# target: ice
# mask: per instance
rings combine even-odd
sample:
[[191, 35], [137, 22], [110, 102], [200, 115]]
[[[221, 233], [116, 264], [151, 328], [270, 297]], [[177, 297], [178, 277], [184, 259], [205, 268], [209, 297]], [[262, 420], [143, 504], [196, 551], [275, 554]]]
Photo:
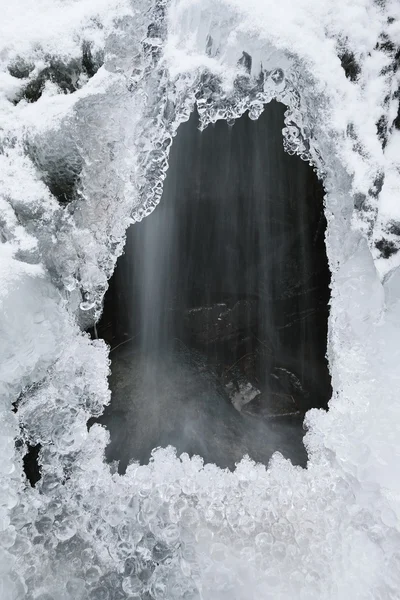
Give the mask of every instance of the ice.
[[[384, 238], [398, 245], [399, 135], [395, 127], [399, 78], [393, 47], [400, 43], [398, 2], [283, 0], [181, 0], [131, 3], [88, 0], [32, 3], [19, 0], [5, 5], [0, 30], [0, 243], [0, 370], [0, 597], [5, 600], [163, 599], [306, 599], [396, 599], [400, 585], [399, 368], [399, 252], [384, 258], [376, 243]], [[149, 215], [159, 201], [168, 161], [168, 151], [180, 123], [187, 120], [196, 102], [203, 127], [222, 118], [232, 122], [247, 110], [255, 119], [273, 97], [286, 104], [285, 148], [313, 163], [326, 188], [327, 248], [333, 276], [328, 352], [334, 392], [328, 413], [313, 410], [306, 414], [308, 469], [297, 468], [277, 453], [267, 468], [244, 457], [233, 473], [203, 463], [200, 457], [176, 456], [172, 448], [155, 450], [148, 465], [131, 464], [123, 477], [102, 460], [108, 436], [98, 424], [87, 430], [86, 423], [108, 403], [108, 349], [102, 341], [91, 341], [81, 328], [94, 322], [129, 223]], [[66, 65], [81, 56], [85, 40], [104, 55], [104, 66], [69, 95], [49, 84], [37, 102], [15, 101], [26, 79], [42, 72], [51, 56]], [[21, 468], [28, 443], [40, 443], [41, 480], [31, 489]], [[355, 59], [359, 73], [355, 80], [347, 79], [338, 55], [345, 51]], [[17, 58], [34, 67], [23, 80], [10, 74]], [[70, 192], [63, 207], [51, 183], [63, 178]], [[375, 124], [383, 116], [387, 123], [384, 149]]]

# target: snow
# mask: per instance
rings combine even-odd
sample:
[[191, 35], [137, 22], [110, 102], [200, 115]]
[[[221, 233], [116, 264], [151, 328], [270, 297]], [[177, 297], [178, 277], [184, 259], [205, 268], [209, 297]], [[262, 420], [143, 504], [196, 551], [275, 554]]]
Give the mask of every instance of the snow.
[[36, 55], [42, 56], [46, 54], [69, 57], [79, 54], [81, 40], [88, 40], [103, 48], [105, 38], [112, 29], [114, 20], [133, 12], [127, 0], [40, 0], [33, 4], [28, 0], [18, 0], [18, 2], [7, 2], [2, 8], [2, 18], [0, 26], [1, 52], [1, 60], [5, 62], [21, 57], [35, 61]]
[[[79, 0], [29, 2], [21, 0], [5, 5], [0, 26], [0, 303], [1, 426], [0, 436], [0, 598], [39, 600], [141, 598], [190, 599], [314, 598], [330, 600], [397, 598], [400, 585], [400, 407], [396, 393], [399, 388], [400, 268], [398, 253], [383, 259], [375, 245], [383, 236], [397, 244], [399, 235], [387, 228], [400, 217], [400, 135], [391, 125], [397, 113], [399, 72], [390, 67], [394, 57], [378, 47], [384, 32], [395, 45], [400, 43], [400, 7], [397, 1], [338, 0], [173, 0], [169, 3]], [[108, 403], [108, 349], [102, 341], [92, 341], [79, 328], [94, 321], [130, 222], [148, 216], [160, 199], [172, 139], [197, 102], [203, 126], [220, 118], [235, 119], [248, 109], [254, 119], [273, 96], [287, 104], [285, 148], [312, 162], [324, 180], [326, 192], [327, 250], [333, 276], [328, 351], [334, 393], [328, 413], [312, 409], [306, 418], [309, 464], [304, 471], [276, 454], [267, 469], [245, 457], [233, 473], [203, 463], [199, 457], [175, 456], [173, 449], [157, 449], [148, 466], [131, 465], [123, 478], [102, 460], [108, 434], [98, 424], [87, 431], [86, 422]], [[32, 62], [36, 75], [52, 56], [65, 62], [80, 56], [83, 40], [105, 52], [105, 65], [73, 94], [62, 94], [50, 83], [37, 103], [14, 102], [26, 81], [11, 76], [7, 69], [18, 57]], [[27, 443], [41, 443], [42, 478], [34, 489], [27, 484], [21, 465]], [[45, 174], [77, 180], [76, 194], [68, 207], [61, 207], [45, 182]], [[253, 57], [251, 77], [258, 74], [261, 62], [267, 74], [261, 90], [236, 80], [243, 49]], [[361, 71], [356, 81], [347, 80], [337, 55], [340, 49], [353, 53]], [[389, 119], [388, 142], [383, 150], [375, 124], [382, 114]], [[369, 192], [379, 174], [386, 175], [380, 194]], [[159, 32], [151, 38], [147, 25], [159, 19]]]

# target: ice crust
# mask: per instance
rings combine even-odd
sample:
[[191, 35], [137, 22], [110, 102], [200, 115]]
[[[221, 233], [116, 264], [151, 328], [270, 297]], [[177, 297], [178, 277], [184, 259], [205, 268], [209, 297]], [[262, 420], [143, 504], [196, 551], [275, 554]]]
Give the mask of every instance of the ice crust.
[[[400, 409], [399, 398], [400, 269], [397, 252], [384, 260], [375, 244], [383, 236], [397, 244], [395, 228], [400, 197], [400, 134], [393, 126], [398, 104], [399, 73], [393, 48], [400, 45], [400, 7], [396, 1], [348, 0], [190, 0], [118, 2], [88, 0], [32, 3], [21, 0], [8, 4], [0, 28], [0, 299], [0, 419], [0, 596], [1, 600], [228, 599], [397, 599], [400, 586]], [[86, 420], [99, 414], [110, 398], [107, 382], [108, 349], [102, 341], [93, 341], [81, 330], [98, 316], [109, 276], [122, 249], [127, 225], [148, 215], [160, 200], [173, 136], [197, 104], [203, 128], [221, 117], [231, 122], [246, 111], [255, 119], [273, 97], [287, 105], [284, 147], [314, 164], [326, 188], [327, 250], [333, 277], [328, 352], [334, 392], [329, 412], [311, 410], [306, 417], [309, 464], [305, 471], [276, 454], [267, 468], [244, 457], [233, 473], [203, 463], [199, 457], [175, 456], [173, 449], [157, 449], [147, 466], [131, 465], [123, 477], [103, 461], [107, 432], [97, 424], [87, 431]], [[48, 81], [36, 103], [19, 100], [21, 91], [55, 58], [67, 66], [81, 55], [83, 42], [104, 55], [104, 64], [91, 79], [81, 80], [75, 92], [64, 95], [55, 81]], [[21, 467], [27, 444], [40, 444], [41, 481], [31, 489]], [[50, 179], [73, 183], [69, 205], [61, 206], [47, 185]], [[354, 81], [347, 79], [338, 56], [345, 51], [356, 60], [360, 71]], [[384, 115], [387, 126], [384, 150], [375, 124]], [[14, 64], [30, 65], [26, 78], [12, 76]]]

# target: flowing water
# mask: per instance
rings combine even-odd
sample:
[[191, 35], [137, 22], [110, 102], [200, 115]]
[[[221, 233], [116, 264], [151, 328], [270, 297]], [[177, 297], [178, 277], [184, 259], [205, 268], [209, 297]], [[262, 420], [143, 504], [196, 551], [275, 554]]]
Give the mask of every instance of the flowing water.
[[283, 106], [273, 101], [256, 122], [244, 116], [232, 127], [221, 121], [200, 133], [196, 113], [180, 127], [172, 148], [162, 201], [152, 214], [129, 230], [125, 253], [119, 260], [106, 300], [104, 315], [99, 331], [112, 344], [112, 403], [101, 419], [111, 430], [110, 459], [121, 459], [122, 471], [131, 458], [146, 461], [153, 447], [172, 444], [181, 452], [199, 453], [207, 460], [229, 468], [247, 452], [255, 459], [267, 462], [273, 451], [279, 449], [296, 463], [305, 464], [306, 457], [302, 442], [302, 416], [309, 407], [325, 407], [330, 395], [330, 380], [325, 358], [329, 293], [329, 273], [324, 242], [323, 188], [310, 167], [295, 156], [285, 155], [282, 144]]

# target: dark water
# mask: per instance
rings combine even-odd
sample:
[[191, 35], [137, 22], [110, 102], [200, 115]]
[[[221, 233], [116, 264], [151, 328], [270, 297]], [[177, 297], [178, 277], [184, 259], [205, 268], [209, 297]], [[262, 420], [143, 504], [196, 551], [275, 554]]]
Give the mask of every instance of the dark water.
[[[154, 446], [174, 444], [182, 451], [195, 452], [222, 466], [230, 466], [246, 452], [265, 463], [275, 449], [280, 448], [297, 463], [304, 464], [305, 456], [301, 443], [301, 418], [265, 419], [278, 397], [294, 403], [301, 414], [310, 407], [325, 407], [330, 396], [330, 379], [325, 358], [330, 280], [324, 242], [325, 225], [321, 186], [311, 168], [298, 158], [285, 154], [282, 147], [283, 106], [271, 102], [256, 123], [244, 116], [232, 127], [221, 121], [200, 134], [196, 115], [180, 127], [172, 148], [162, 201], [151, 216], [130, 228], [124, 255], [119, 260], [107, 297], [99, 332], [114, 347], [130, 339], [112, 352], [112, 404], [101, 420], [111, 429], [110, 457], [146, 459]], [[227, 382], [237, 387], [244, 381], [262, 391], [247, 416], [233, 409], [225, 390]]]
[[122, 473], [132, 458], [146, 464], [154, 447], [173, 445], [179, 454], [185, 452], [202, 456], [206, 462], [213, 462], [224, 468], [231, 468], [247, 454], [257, 461], [267, 462], [275, 450], [279, 450], [296, 464], [306, 465], [306, 452], [302, 442], [302, 421], [300, 416], [288, 417], [267, 422], [238, 412], [229, 401], [220, 382], [206, 367], [197, 354], [180, 351], [164, 355], [146, 355], [129, 345], [120, 346], [118, 357], [113, 363], [111, 382], [113, 401], [100, 421], [108, 426], [111, 434], [111, 442], [107, 450], [108, 461], [120, 460], [119, 468]]

